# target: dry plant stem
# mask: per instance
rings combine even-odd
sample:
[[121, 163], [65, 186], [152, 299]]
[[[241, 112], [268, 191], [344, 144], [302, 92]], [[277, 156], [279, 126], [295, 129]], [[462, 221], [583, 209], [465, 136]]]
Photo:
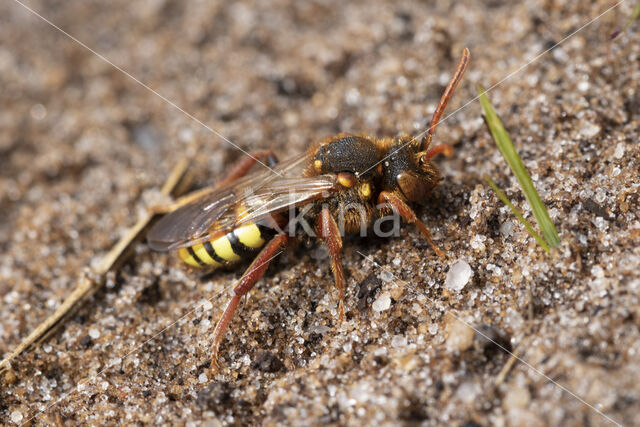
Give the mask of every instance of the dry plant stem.
[[521, 352], [519, 347], [513, 352], [507, 362], [503, 367], [497, 376], [494, 383], [497, 386], [501, 385], [504, 381], [507, 375], [512, 368], [515, 363], [519, 358]]
[[[0, 375], [9, 370], [11, 361], [37, 343], [41, 342], [57, 331], [57, 330], [72, 313], [79, 308], [80, 303], [94, 294], [104, 285], [106, 273], [120, 267], [128, 258], [132, 244], [141, 237], [156, 215], [154, 212], [149, 212], [142, 217], [113, 247], [101, 260], [91, 273], [85, 273], [79, 279], [75, 289], [52, 315], [44, 321], [30, 334], [7, 356], [0, 363]], [[185, 191], [190, 186], [191, 176], [186, 172], [190, 162], [186, 159], [182, 159], [174, 168], [160, 191], [167, 196], [176, 196]]]

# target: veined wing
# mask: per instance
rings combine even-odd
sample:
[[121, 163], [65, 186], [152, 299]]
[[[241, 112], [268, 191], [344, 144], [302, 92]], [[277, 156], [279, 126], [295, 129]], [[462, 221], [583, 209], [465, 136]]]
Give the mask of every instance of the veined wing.
[[150, 246], [154, 250], [171, 250], [193, 245], [209, 240], [212, 236], [227, 232], [247, 222], [256, 222], [274, 213], [281, 212], [310, 200], [321, 197], [323, 193], [335, 191], [336, 187], [335, 177], [331, 175], [324, 175], [308, 177], [302, 177], [302, 171], [309, 161], [306, 153], [277, 165], [274, 169], [277, 173], [267, 170], [260, 170], [250, 174], [230, 184], [204, 192], [201, 196], [161, 218], [146, 236]]

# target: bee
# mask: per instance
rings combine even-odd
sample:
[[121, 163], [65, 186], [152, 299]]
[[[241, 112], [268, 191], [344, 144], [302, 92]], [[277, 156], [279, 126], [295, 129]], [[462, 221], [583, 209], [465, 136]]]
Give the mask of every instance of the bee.
[[[232, 296], [214, 331], [211, 368], [216, 371], [219, 346], [242, 299], [264, 274], [273, 259], [294, 241], [315, 241], [327, 247], [335, 283], [339, 293], [338, 316], [341, 321], [344, 315], [345, 281], [341, 262], [342, 236], [373, 227], [380, 219], [394, 215], [416, 225], [437, 254], [444, 256], [434, 243], [426, 226], [419, 220], [409, 204], [422, 200], [429, 195], [441, 178], [431, 159], [439, 153], [450, 154], [453, 150], [447, 145], [431, 146], [434, 130], [467, 67], [470, 56], [468, 49], [464, 49], [461, 60], [434, 113], [425, 137], [419, 140], [410, 136], [376, 139], [365, 135], [342, 133], [311, 145], [307, 152], [280, 163], [272, 151], [262, 150], [242, 159], [218, 185], [198, 191], [177, 202], [178, 207], [160, 219], [148, 233], [147, 240], [151, 248], [158, 251], [177, 250], [178, 257], [190, 266], [215, 268], [231, 266], [242, 260], [253, 260], [235, 285]], [[268, 169], [252, 170], [257, 161], [266, 162]]]

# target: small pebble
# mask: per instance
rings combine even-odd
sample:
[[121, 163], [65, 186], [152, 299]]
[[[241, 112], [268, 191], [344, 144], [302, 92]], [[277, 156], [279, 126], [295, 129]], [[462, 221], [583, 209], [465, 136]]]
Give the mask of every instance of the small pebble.
[[100, 337], [100, 333], [98, 329], [93, 328], [89, 330], [89, 336], [94, 340], [99, 338]]
[[406, 346], [407, 344], [407, 339], [405, 336], [401, 335], [396, 335], [392, 338], [391, 345], [392, 347], [397, 348], [401, 348]]
[[485, 250], [486, 248], [484, 244], [485, 237], [480, 235], [475, 235], [471, 240], [470, 244], [472, 248], [481, 252]]
[[4, 378], [5, 384], [9, 385], [14, 384], [17, 380], [18, 378], [13, 370], [10, 369], [4, 374]]
[[601, 128], [598, 124], [591, 122], [586, 122], [580, 132], [582, 136], [588, 139], [592, 138], [599, 134], [600, 130], [601, 132]]
[[407, 372], [411, 371], [417, 367], [420, 363], [420, 358], [414, 354], [406, 354], [399, 357], [392, 359], [395, 366]]
[[500, 227], [500, 232], [503, 236], [508, 237], [512, 235], [513, 229], [513, 223], [509, 221], [505, 221], [507, 222], [502, 223]]
[[15, 410], [17, 411], [13, 411], [10, 416], [11, 421], [15, 423], [19, 423], [21, 422], [23, 418], [23, 414], [19, 411]]
[[589, 87], [590, 86], [588, 81], [583, 81], [585, 80], [581, 81], [580, 81], [577, 86], [580, 91], [583, 92], [584, 92], [588, 91]]
[[473, 403], [477, 396], [480, 391], [479, 385], [473, 382], [465, 382], [460, 385], [456, 391], [456, 395], [459, 399], [468, 404]]
[[466, 285], [474, 274], [471, 268], [468, 263], [463, 260], [456, 260], [451, 266], [447, 274], [444, 285], [448, 289], [454, 291], [461, 291]]
[[42, 120], [46, 117], [47, 113], [47, 111], [45, 107], [41, 104], [34, 104], [30, 110], [30, 112], [31, 116], [36, 120]]
[[384, 292], [373, 302], [372, 307], [374, 311], [384, 311], [390, 308], [391, 303], [391, 299], [388, 293]]
[[518, 386], [512, 386], [505, 394], [504, 398], [502, 403], [505, 410], [518, 409], [525, 408], [529, 403], [531, 397], [529, 391], [525, 388]]
[[543, 427], [549, 424], [544, 422], [538, 417], [544, 415], [537, 412], [524, 409], [513, 409], [507, 412], [507, 417], [509, 421], [508, 425], [515, 427]]
[[202, 384], [202, 383], [206, 383], [208, 380], [208, 378], [206, 374], [205, 373], [201, 373], [198, 377], [198, 382]]
[[393, 280], [393, 274], [388, 271], [384, 270], [383, 269], [380, 273], [379, 277], [382, 281], [387, 282], [389, 282]]
[[452, 350], [456, 350], [462, 352], [471, 347], [473, 343], [475, 335], [475, 331], [469, 326], [451, 316], [448, 326], [448, 336], [446, 342], [447, 347]]

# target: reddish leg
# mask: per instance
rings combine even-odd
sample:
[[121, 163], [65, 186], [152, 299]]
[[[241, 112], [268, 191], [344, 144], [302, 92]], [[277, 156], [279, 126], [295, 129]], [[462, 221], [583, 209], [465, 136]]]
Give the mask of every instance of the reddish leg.
[[271, 150], [259, 150], [250, 153], [233, 166], [230, 171], [224, 179], [216, 184], [215, 187], [207, 187], [190, 193], [167, 205], [153, 206], [149, 209], [153, 212], [159, 214], [165, 214], [173, 211], [213, 191], [214, 189], [227, 185], [247, 174], [257, 160], [266, 161], [269, 167], [277, 165], [277, 158]]
[[216, 184], [217, 188], [228, 184], [246, 175], [254, 164], [259, 160], [263, 162], [265, 161], [269, 167], [274, 167], [278, 160], [272, 150], [259, 150], [249, 153], [249, 156], [243, 156], [231, 169], [224, 180]]
[[441, 144], [435, 146], [428, 151], [426, 155], [427, 159], [430, 159], [436, 156], [436, 155], [443, 154], [448, 157], [450, 157], [453, 153], [453, 149], [454, 148], [449, 145], [445, 144]]
[[252, 288], [259, 279], [263, 276], [269, 265], [272, 259], [276, 257], [281, 249], [285, 246], [289, 239], [286, 234], [279, 234], [274, 237], [261, 251], [248, 268], [240, 279], [234, 289], [234, 295], [228, 304], [214, 331], [213, 345], [211, 368], [214, 373], [217, 369], [217, 360], [219, 345], [227, 329], [241, 300]]
[[389, 203], [400, 215], [403, 218], [408, 222], [416, 224], [416, 225], [425, 237], [430, 245], [440, 257], [444, 257], [444, 253], [439, 249], [433, 241], [431, 236], [425, 225], [418, 219], [415, 213], [404, 201], [394, 194], [383, 190], [378, 197], [378, 203]]
[[343, 271], [340, 258], [340, 254], [342, 246], [342, 240], [339, 229], [335, 220], [328, 209], [324, 208], [322, 211], [317, 223], [318, 234], [328, 248], [331, 260], [331, 265], [334, 276], [334, 281], [339, 292], [339, 320], [342, 321], [344, 317], [344, 300], [345, 284]]

